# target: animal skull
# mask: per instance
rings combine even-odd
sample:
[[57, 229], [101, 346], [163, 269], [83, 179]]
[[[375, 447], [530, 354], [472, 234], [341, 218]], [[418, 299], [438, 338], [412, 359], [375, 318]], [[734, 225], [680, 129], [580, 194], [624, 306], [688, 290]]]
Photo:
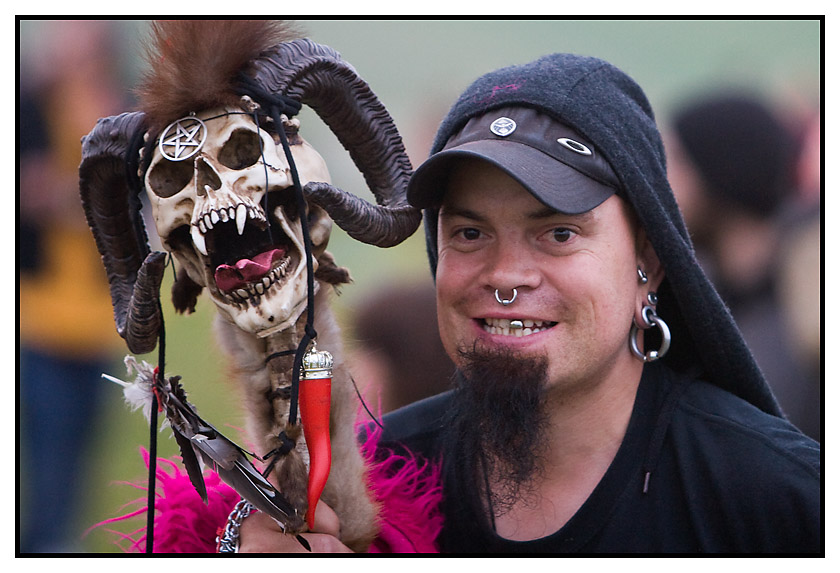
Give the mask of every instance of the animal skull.
[[[124, 167], [135, 162], [139, 135], [154, 133], [187, 110], [207, 110], [163, 129], [159, 150], [148, 147], [138, 170], [150, 200], [158, 236], [180, 266], [171, 297], [177, 311], [190, 311], [200, 290], [206, 286], [219, 309], [217, 333], [233, 359], [232, 372], [244, 389], [253, 442], [269, 453], [281, 444], [280, 431], [293, 441], [302, 428], [291, 419], [291, 395], [287, 395], [296, 357], [280, 352], [302, 342], [297, 322], [306, 304], [305, 258], [300, 217], [307, 217], [313, 262], [320, 261], [315, 284], [341, 284], [350, 278], [325, 251], [332, 221], [360, 242], [385, 248], [399, 244], [415, 232], [421, 221], [421, 212], [407, 204], [406, 190], [412, 167], [393, 120], [365, 81], [333, 49], [299, 37], [285, 42], [272, 33], [271, 21], [201, 21], [167, 21], [154, 29], [158, 50], [151, 59], [152, 73], [142, 87], [142, 110], [101, 119], [83, 140], [79, 185], [83, 207], [108, 277], [117, 330], [133, 354], [150, 353], [163, 338], [160, 289], [165, 270], [165, 254], [153, 251], [136, 205], [136, 177]], [[350, 384], [334, 383], [331, 396], [330, 436], [336, 455], [324, 495], [342, 521], [341, 541], [355, 550], [367, 549], [377, 532], [376, 504], [371, 501], [353, 422], [355, 408]], [[361, 172], [377, 204], [332, 186], [322, 158], [297, 135], [297, 123], [278, 118], [276, 123], [241, 113], [259, 111], [256, 103], [240, 96], [249, 92], [274, 115], [296, 103], [309, 106], [340, 140]], [[306, 507], [306, 447], [301, 441], [275, 463], [271, 477], [297, 509]], [[310, 315], [325, 348], [340, 348], [337, 329], [328, 308], [321, 304], [317, 316]], [[308, 205], [298, 204], [285, 154], [277, 151], [277, 129], [286, 132]], [[336, 382], [347, 382], [346, 368], [337, 367]], [[210, 43], [193, 41], [211, 37]]]
[[[196, 117], [205, 123], [202, 129], [194, 119], [192, 133], [180, 135], [178, 143], [197, 148], [186, 160], [175, 160], [158, 145], [144, 179], [157, 231], [162, 242], [195, 283], [208, 288], [211, 297], [222, 313], [243, 330], [262, 336], [284, 329], [299, 318], [306, 305], [306, 266], [303, 235], [290, 169], [282, 148], [269, 132], [255, 124], [252, 115], [234, 108], [218, 108], [200, 113]], [[323, 158], [296, 133], [300, 122], [293, 120], [284, 124], [301, 184], [311, 181], [330, 182], [329, 174]], [[308, 204], [307, 209], [315, 267], [328, 242], [332, 221], [322, 208]]]

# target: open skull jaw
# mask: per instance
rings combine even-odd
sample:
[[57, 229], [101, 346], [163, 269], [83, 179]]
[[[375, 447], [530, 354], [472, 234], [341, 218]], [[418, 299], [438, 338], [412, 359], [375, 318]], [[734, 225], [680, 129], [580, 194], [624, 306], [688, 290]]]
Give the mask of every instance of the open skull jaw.
[[[297, 320], [306, 307], [307, 291], [305, 251], [303, 243], [300, 219], [290, 220], [290, 215], [279, 205], [273, 209], [270, 223], [260, 218], [261, 209], [255, 208], [256, 218], [249, 217], [242, 234], [233, 235], [237, 232], [236, 224], [225, 227], [221, 221], [206, 232], [205, 237], [211, 244], [204, 262], [205, 275], [211, 296], [221, 311], [240, 328], [262, 337], [285, 329]], [[281, 193], [291, 194], [291, 188]], [[317, 261], [313, 259], [313, 266], [317, 269]], [[269, 192], [269, 200], [275, 195]]]
[[[266, 216], [262, 207], [249, 199], [229, 193], [213, 193], [195, 209], [189, 226], [184, 225], [169, 237], [166, 245], [184, 265], [195, 282], [207, 287], [212, 299], [225, 319], [247, 332], [263, 337], [285, 329], [296, 321], [306, 308], [307, 296], [306, 265], [300, 220], [293, 211], [297, 207], [288, 201], [291, 189], [268, 193], [270, 217]], [[317, 270], [317, 259], [313, 258], [313, 270]]]

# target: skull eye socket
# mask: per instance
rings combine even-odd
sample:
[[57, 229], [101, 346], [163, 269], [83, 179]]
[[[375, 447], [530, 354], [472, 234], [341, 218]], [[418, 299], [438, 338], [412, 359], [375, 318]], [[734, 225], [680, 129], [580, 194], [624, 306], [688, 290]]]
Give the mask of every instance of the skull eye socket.
[[194, 171], [192, 161], [173, 161], [163, 160], [154, 165], [149, 175], [149, 184], [155, 194], [162, 198], [168, 198], [178, 193], [191, 182]]
[[219, 162], [226, 167], [233, 170], [240, 170], [254, 165], [262, 157], [262, 141], [258, 133], [244, 129], [238, 129], [233, 132], [228, 140], [222, 147], [218, 155]]

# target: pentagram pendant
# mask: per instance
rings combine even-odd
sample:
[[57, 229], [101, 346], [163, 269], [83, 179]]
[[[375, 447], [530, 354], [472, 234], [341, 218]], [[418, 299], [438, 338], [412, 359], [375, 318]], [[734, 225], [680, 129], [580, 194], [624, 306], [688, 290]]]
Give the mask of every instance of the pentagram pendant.
[[165, 128], [160, 138], [159, 145], [159, 150], [164, 157], [172, 161], [180, 161], [190, 158], [200, 150], [206, 138], [207, 132], [204, 122], [196, 117], [188, 116], [175, 121]]

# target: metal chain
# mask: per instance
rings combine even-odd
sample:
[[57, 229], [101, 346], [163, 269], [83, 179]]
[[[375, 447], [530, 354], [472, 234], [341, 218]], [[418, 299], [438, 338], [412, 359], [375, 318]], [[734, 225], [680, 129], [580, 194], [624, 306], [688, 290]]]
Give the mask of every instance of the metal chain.
[[245, 499], [241, 499], [231, 512], [221, 536], [216, 539], [218, 553], [239, 553], [240, 529], [243, 520], [251, 514], [255, 509], [253, 505]]

